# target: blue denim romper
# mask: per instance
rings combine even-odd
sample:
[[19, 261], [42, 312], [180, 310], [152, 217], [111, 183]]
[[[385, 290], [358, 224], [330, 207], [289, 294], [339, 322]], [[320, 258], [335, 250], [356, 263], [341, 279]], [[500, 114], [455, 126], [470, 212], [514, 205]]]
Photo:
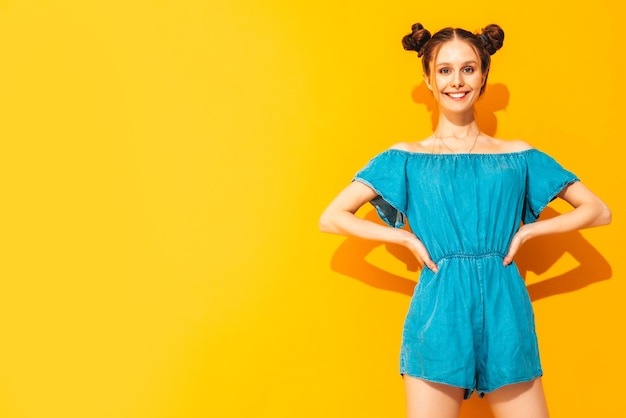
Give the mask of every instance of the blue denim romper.
[[566, 186], [578, 180], [574, 174], [564, 169], [551, 157], [536, 149], [500, 154], [429, 154], [390, 149], [374, 157], [353, 179], [372, 188], [378, 195], [372, 202], [380, 217], [392, 227], [402, 227], [408, 218], [412, 230], [425, 245], [438, 268], [437, 274], [426, 268], [422, 269], [405, 321], [400, 356], [400, 373], [430, 381], [465, 388], [466, 399], [475, 391], [482, 395], [505, 385], [532, 380], [542, 375], [532, 307], [525, 284], [514, 263], [504, 268], [503, 261], [513, 236], [522, 223], [534, 222], [545, 207]]

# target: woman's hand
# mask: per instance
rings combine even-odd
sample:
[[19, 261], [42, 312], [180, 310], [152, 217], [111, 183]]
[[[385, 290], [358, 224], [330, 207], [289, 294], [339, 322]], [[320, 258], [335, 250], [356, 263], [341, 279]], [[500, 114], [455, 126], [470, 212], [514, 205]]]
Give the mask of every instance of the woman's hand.
[[362, 205], [376, 197], [377, 193], [370, 187], [358, 181], [354, 181], [345, 188], [339, 194], [329, 205], [322, 214], [319, 223], [320, 231], [331, 233], [402, 245], [406, 247], [416, 258], [421, 264], [436, 273], [438, 269], [437, 265], [432, 261], [424, 244], [409, 230], [397, 228], [392, 228], [355, 216], [356, 212]]
[[611, 212], [607, 205], [578, 180], [563, 189], [557, 196], [569, 203], [575, 209], [551, 218], [523, 225], [513, 237], [508, 253], [505, 257], [503, 263], [506, 266], [512, 262], [514, 256], [525, 242], [532, 238], [548, 234], [561, 233], [587, 228], [609, 224], [612, 218]]
[[503, 265], [507, 266], [512, 263], [515, 255], [526, 241], [528, 241], [531, 237], [530, 230], [535, 224], [526, 224], [522, 225], [514, 236], [509, 247], [509, 251], [503, 260]]
[[408, 248], [411, 252], [423, 266], [425, 266], [435, 273], [438, 271], [438, 266], [432, 261], [426, 248], [422, 242], [418, 239], [416, 235], [406, 230], [398, 229], [398, 233], [402, 234], [401, 240], [401, 244]]

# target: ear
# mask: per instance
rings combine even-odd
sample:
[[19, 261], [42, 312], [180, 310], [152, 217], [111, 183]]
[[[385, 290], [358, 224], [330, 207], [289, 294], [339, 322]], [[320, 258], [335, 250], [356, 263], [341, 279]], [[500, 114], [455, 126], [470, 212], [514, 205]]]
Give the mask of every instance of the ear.
[[429, 77], [425, 74], [423, 74], [423, 78], [426, 85], [431, 92], [433, 91], [433, 89], [431, 85]]

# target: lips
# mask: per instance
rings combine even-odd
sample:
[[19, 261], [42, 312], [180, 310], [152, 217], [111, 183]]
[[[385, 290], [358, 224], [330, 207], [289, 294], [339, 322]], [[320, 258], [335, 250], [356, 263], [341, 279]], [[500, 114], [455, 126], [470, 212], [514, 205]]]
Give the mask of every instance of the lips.
[[453, 99], [454, 99], [458, 100], [463, 98], [469, 93], [465, 92], [456, 92], [454, 93], [445, 93], [445, 94]]

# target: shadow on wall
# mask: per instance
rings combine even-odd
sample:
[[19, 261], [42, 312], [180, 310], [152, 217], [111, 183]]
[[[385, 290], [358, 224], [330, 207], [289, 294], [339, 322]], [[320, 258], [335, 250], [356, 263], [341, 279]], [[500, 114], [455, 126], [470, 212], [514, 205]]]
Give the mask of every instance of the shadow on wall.
[[[488, 84], [483, 95], [476, 103], [476, 118], [478, 125], [484, 133], [493, 137], [497, 130], [497, 119], [494, 112], [505, 110], [508, 104], [510, 94], [508, 89], [504, 84], [497, 83], [493, 84]], [[424, 82], [412, 89], [412, 98], [415, 103], [426, 106], [427, 111], [431, 113], [431, 125], [432, 130], [436, 130], [439, 114], [432, 92], [428, 88]]]
[[[569, 254], [580, 263], [577, 267], [560, 275], [529, 284], [527, 288], [532, 301], [559, 294], [578, 290], [597, 282], [609, 279], [612, 274], [611, 268], [607, 261], [582, 235], [578, 230], [566, 233], [539, 237], [526, 243], [515, 256], [515, 262], [524, 280], [528, 271], [538, 275], [547, 272], [565, 253]], [[417, 259], [403, 246], [348, 237], [336, 250], [331, 261], [331, 267], [334, 271], [356, 279], [373, 287], [412, 296], [416, 281], [401, 276], [382, 269], [366, 261], [366, 256], [377, 247], [384, 245], [387, 251], [404, 264], [409, 272], [418, 272], [421, 266]], [[365, 215], [365, 219], [384, 225], [373, 208]], [[538, 219], [548, 219], [560, 214], [548, 206]]]
[[[524, 245], [515, 257], [515, 262], [524, 280], [528, 271], [538, 275], [547, 272], [566, 252], [579, 262], [577, 267], [560, 275], [529, 284], [527, 288], [532, 301], [559, 294], [575, 291], [595, 283], [612, 278], [612, 270], [607, 260], [577, 231], [540, 237], [530, 241]], [[383, 290], [396, 292], [411, 297], [417, 282], [387, 271], [368, 262], [365, 257], [378, 246], [385, 246], [386, 250], [406, 266], [406, 270], [414, 272], [416, 280], [421, 266], [417, 259], [403, 246], [349, 237], [336, 249], [331, 261], [332, 270], [358, 280], [370, 286]], [[463, 404], [460, 418], [493, 418], [486, 400], [474, 396]], [[542, 212], [540, 219], [546, 219], [559, 215], [557, 211], [549, 207]], [[376, 212], [373, 208], [364, 218], [383, 225]]]

